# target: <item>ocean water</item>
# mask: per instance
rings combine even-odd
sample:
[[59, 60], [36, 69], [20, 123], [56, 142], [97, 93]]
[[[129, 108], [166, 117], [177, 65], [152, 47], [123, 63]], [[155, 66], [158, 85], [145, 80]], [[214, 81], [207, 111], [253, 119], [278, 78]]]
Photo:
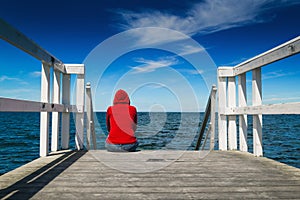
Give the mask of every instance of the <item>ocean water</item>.
[[[139, 150], [146, 150], [173, 149], [188, 150], [193, 150], [195, 147], [201, 123], [203, 117], [203, 113], [156, 113], [140, 112], [138, 115], [138, 128], [136, 133], [139, 143]], [[0, 113], [0, 175], [12, 170], [33, 160], [39, 157], [39, 123], [40, 113]], [[295, 167], [300, 168], [300, 115], [263, 115], [263, 144], [264, 156]], [[104, 143], [107, 133], [105, 122], [105, 113], [101, 112], [95, 114], [96, 126], [97, 149], [104, 149]], [[248, 141], [249, 151], [252, 152], [252, 117], [248, 116]], [[71, 115], [70, 123], [71, 123], [70, 143], [70, 148], [75, 148], [75, 144], [74, 140], [75, 130], [73, 116]], [[218, 147], [217, 134], [216, 132], [216, 139], [215, 150]], [[203, 148], [207, 149], [209, 144]]]

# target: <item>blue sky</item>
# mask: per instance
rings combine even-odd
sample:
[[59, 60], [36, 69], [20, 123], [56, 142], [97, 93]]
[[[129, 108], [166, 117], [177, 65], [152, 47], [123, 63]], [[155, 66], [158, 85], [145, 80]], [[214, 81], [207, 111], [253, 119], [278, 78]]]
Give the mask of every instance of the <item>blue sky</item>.
[[[300, 32], [299, 20], [300, 16], [300, 1], [269, 0], [243, 1], [238, 0], [176, 1], [166, 0], [162, 1], [152, 0], [143, 1], [137, 0], [71, 1], [55, 0], [42, 2], [36, 1], [1, 0], [0, 17], [18, 29], [41, 46], [65, 63], [86, 63], [87, 74], [86, 79], [92, 83], [94, 98], [96, 110], [106, 110], [107, 106], [111, 104], [112, 97], [116, 89], [123, 88], [130, 94], [132, 102], [140, 111], [198, 111], [204, 109], [211, 84], [216, 83], [216, 70], [218, 66], [233, 66], [250, 58], [298, 36]], [[39, 101], [40, 97], [40, 62], [0, 40], [0, 65], [1, 69], [0, 80], [0, 96], [12, 98], [18, 98]], [[264, 104], [300, 101], [300, 91], [298, 87], [300, 83], [300, 56], [295, 56], [263, 68], [263, 100]], [[247, 76], [249, 80], [249, 100], [251, 90], [250, 86], [251, 72]]]

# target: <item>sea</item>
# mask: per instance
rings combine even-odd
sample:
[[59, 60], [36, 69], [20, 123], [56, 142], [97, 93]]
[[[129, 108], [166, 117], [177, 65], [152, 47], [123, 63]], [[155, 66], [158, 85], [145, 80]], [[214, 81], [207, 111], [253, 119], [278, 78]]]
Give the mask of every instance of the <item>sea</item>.
[[[169, 112], [165, 113], [153, 112], [138, 112], [138, 126], [136, 134], [139, 144], [138, 150], [162, 150], [166, 149], [183, 150], [194, 150], [199, 136], [199, 131], [202, 124], [204, 113], [191, 113]], [[1, 175], [27, 163], [39, 157], [39, 127], [40, 113], [20, 113], [0, 112], [0, 175]], [[300, 168], [300, 115], [263, 115], [263, 152], [264, 156], [295, 167]], [[104, 149], [105, 139], [107, 135], [105, 120], [105, 112], [94, 113], [97, 144], [97, 149]], [[70, 148], [75, 150], [75, 143], [74, 139], [75, 135], [74, 117], [71, 113], [70, 124]], [[252, 143], [252, 117], [248, 115], [248, 142], [249, 152], [253, 152]], [[200, 150], [207, 150], [209, 147], [210, 135], [205, 134], [202, 140]], [[217, 132], [216, 134], [215, 150], [218, 146]], [[205, 136], [207, 142], [205, 143]]]

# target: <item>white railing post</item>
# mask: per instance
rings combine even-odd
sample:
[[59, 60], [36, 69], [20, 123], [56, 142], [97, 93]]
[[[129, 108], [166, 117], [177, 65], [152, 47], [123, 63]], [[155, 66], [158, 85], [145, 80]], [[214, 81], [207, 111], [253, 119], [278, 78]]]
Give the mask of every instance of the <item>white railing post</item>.
[[96, 138], [94, 124], [94, 116], [92, 98], [91, 91], [91, 87], [90, 83], [87, 83], [86, 86], [86, 115], [87, 117], [86, 122], [87, 128], [86, 126], [87, 138], [87, 149], [90, 150], [91, 138], [92, 136], [93, 149], [95, 150], [97, 149], [96, 144]]
[[[61, 148], [64, 149], [68, 149], [69, 147], [70, 129], [70, 113], [68, 112], [63, 112], [62, 115], [61, 134]], [[62, 104], [66, 105], [70, 105], [70, 75], [68, 74], [63, 74], [62, 83]]]
[[[49, 141], [49, 113], [47, 112], [41, 112], [40, 115], [40, 156], [43, 157], [47, 156], [48, 155]], [[41, 102], [45, 103], [49, 103], [50, 91], [50, 67], [48, 64], [44, 63], [42, 63], [41, 78]]]
[[[59, 129], [60, 121], [59, 112], [52, 112], [52, 126], [51, 145], [51, 151], [57, 151], [59, 148], [58, 144], [59, 142]], [[54, 70], [53, 77], [53, 84], [52, 99], [53, 97], [52, 103], [59, 104], [60, 102], [60, 72], [56, 70]]]
[[[239, 145], [240, 151], [246, 152], [248, 151], [247, 138], [247, 115], [239, 115]], [[242, 74], [241, 73], [238, 77], [238, 105], [239, 107], [243, 107], [247, 106], [247, 102], [246, 83], [246, 73]]]
[[[236, 120], [236, 116], [234, 115], [229, 115], [228, 118], [228, 142], [229, 150], [236, 150], [237, 148], [237, 137]], [[228, 99], [228, 107], [232, 107], [230, 108], [236, 107], [236, 84], [235, 77], [229, 77], [228, 80], [228, 91], [227, 95]]]
[[84, 74], [79, 74], [77, 75], [76, 86], [76, 105], [78, 110], [76, 114], [76, 136], [75, 138], [76, 146], [78, 150], [83, 149], [84, 139], [84, 97], [85, 91], [84, 78]]
[[227, 118], [225, 114], [224, 116], [225, 111], [227, 95], [226, 92], [226, 77], [222, 77], [220, 76], [220, 72], [221, 68], [219, 68], [218, 71], [218, 134], [219, 146], [219, 150], [227, 150]]
[[211, 101], [211, 110], [210, 119], [211, 127], [210, 132], [211, 130], [210, 146], [210, 150], [213, 150], [215, 145], [215, 120], [216, 104], [216, 96], [217, 88], [214, 84], [212, 87], [211, 97], [210, 95]]
[[87, 139], [86, 137], [87, 145], [87, 150], [90, 150], [90, 144], [91, 130], [92, 128], [91, 123], [93, 123], [92, 119], [90, 118], [92, 118], [91, 107], [92, 106], [91, 103], [90, 86], [91, 88], [90, 83], [87, 83], [86, 86], [86, 113], [87, 117], [86, 122], [87, 120], [86, 125], [86, 135]]
[[[255, 156], [263, 156], [262, 139], [262, 115], [260, 114], [256, 115], [253, 115], [253, 152]], [[257, 68], [253, 70], [252, 71], [252, 100], [253, 106], [263, 105], [262, 104], [262, 91], [261, 72], [261, 68]]]

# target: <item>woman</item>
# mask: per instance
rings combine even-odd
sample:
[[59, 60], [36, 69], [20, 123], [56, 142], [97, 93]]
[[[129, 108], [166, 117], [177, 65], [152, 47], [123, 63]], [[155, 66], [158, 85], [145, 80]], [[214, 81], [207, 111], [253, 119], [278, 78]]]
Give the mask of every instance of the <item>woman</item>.
[[106, 115], [106, 119], [107, 129], [109, 133], [105, 145], [107, 150], [113, 152], [131, 152], [136, 151], [138, 144], [137, 140], [134, 134], [137, 126], [137, 112], [135, 107], [130, 105], [130, 100], [128, 94], [123, 90], [118, 90], [115, 95], [113, 102], [113, 106], [108, 107]]

